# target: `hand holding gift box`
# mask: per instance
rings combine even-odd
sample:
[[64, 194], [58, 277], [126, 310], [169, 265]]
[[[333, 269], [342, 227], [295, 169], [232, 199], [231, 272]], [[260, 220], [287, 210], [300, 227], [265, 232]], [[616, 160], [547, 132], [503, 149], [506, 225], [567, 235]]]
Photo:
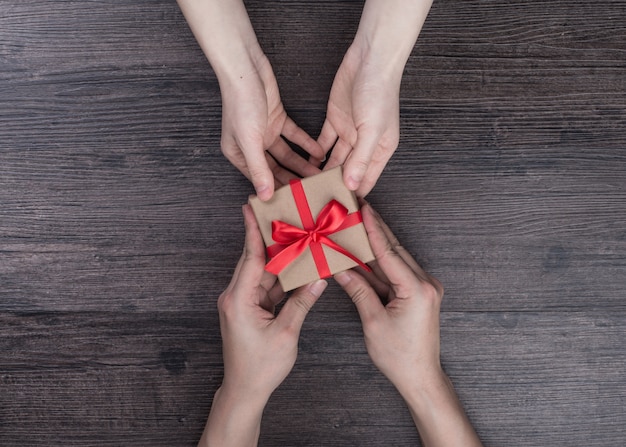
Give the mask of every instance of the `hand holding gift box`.
[[320, 278], [324, 278], [359, 265], [367, 269], [366, 263], [375, 259], [370, 247], [355, 194], [346, 188], [343, 182], [341, 166], [314, 176], [292, 181], [289, 185], [277, 190], [271, 200], [264, 202], [256, 197], [251, 198], [250, 202], [259, 225], [270, 259], [265, 269], [277, 275], [284, 291], [291, 290]]

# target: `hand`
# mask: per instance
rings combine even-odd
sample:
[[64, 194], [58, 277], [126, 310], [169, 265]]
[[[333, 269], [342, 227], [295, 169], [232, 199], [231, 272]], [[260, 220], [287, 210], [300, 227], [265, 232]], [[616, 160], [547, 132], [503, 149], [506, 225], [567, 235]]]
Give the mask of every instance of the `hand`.
[[[287, 116], [281, 101], [277, 84], [273, 71], [257, 40], [242, 0], [221, 1], [189, 0], [177, 0], [197, 40], [219, 79], [222, 97], [222, 132], [221, 145], [223, 153], [243, 174], [251, 180], [260, 199], [267, 200], [272, 196], [276, 184], [285, 184], [297, 174], [307, 176], [318, 173], [319, 160], [324, 159], [324, 152], [317, 142], [298, 126]], [[310, 163], [292, 150], [281, 136], [301, 147], [314, 158]]]
[[256, 445], [263, 408], [272, 393], [288, 375], [296, 361], [299, 335], [304, 319], [327, 285], [326, 281], [319, 280], [296, 290], [284, 304], [279, 314], [275, 316], [275, 306], [286, 297], [275, 277], [264, 270], [265, 254], [262, 238], [251, 208], [246, 204], [243, 209], [246, 229], [246, 240], [243, 254], [239, 261], [230, 284], [218, 300], [218, 306], [223, 347], [224, 367], [224, 377], [222, 385], [215, 396], [205, 431], [199, 445], [222, 446]]
[[276, 184], [281, 185], [288, 183], [290, 179], [295, 178], [294, 172], [302, 176], [309, 176], [319, 173], [318, 162], [310, 163], [292, 150], [281, 136], [301, 147], [316, 159], [324, 159], [324, 152], [318, 143], [288, 117], [280, 98], [277, 82], [269, 62], [264, 54], [257, 54], [254, 60], [254, 71], [229, 82], [221, 82], [223, 108], [222, 113], [222, 130], [221, 145], [223, 153], [252, 182], [260, 199], [267, 200], [272, 196]]
[[[441, 368], [440, 359], [439, 311], [443, 295], [443, 287], [439, 281], [425, 272], [399, 243], [388, 227], [368, 204], [362, 208], [364, 224], [377, 260], [372, 266], [373, 273], [364, 272], [364, 277], [354, 271], [348, 271], [335, 275], [336, 280], [347, 292], [355, 304], [362, 321], [367, 350], [374, 363], [395, 386], [407, 403], [424, 445], [429, 447], [442, 446], [477, 447], [481, 444], [457, 397], [452, 384]], [[379, 296], [386, 300], [387, 304], [383, 306]]]
[[249, 205], [243, 207], [246, 227], [246, 239], [244, 252], [235, 270], [231, 283], [218, 300], [223, 347], [224, 363], [224, 387], [231, 387], [249, 395], [268, 397], [290, 372], [296, 360], [299, 334], [302, 325], [307, 314], [326, 287], [326, 281], [319, 280], [295, 291], [290, 297], [278, 315], [274, 315], [275, 306], [286, 296], [275, 276], [265, 271], [265, 250], [258, 226]]
[[[353, 299], [362, 321], [367, 350], [374, 363], [403, 394], [418, 380], [427, 380], [438, 375], [441, 370], [439, 356], [439, 310], [443, 295], [443, 287], [439, 281], [425, 272], [399, 243], [389, 228], [370, 205], [365, 205], [362, 210], [364, 223], [377, 261], [372, 264], [373, 272], [362, 276], [353, 270], [334, 275], [337, 281]], [[387, 304], [383, 305], [379, 296], [386, 300]]]
[[364, 197], [372, 189], [399, 143], [399, 93], [401, 76], [383, 64], [369, 58], [367, 52], [353, 44], [347, 52], [338, 70], [330, 92], [326, 119], [319, 137], [318, 142], [326, 153], [334, 148], [325, 168], [331, 168], [345, 163], [344, 170], [344, 182], [349, 189], [354, 190], [360, 197]]
[[373, 188], [388, 161], [398, 146], [399, 138], [399, 92], [403, 70], [432, 4], [432, 0], [366, 0], [357, 33], [338, 70], [329, 97], [327, 116], [318, 140], [323, 149], [327, 152], [334, 146], [327, 168], [344, 164], [344, 181], [347, 187], [363, 197]]

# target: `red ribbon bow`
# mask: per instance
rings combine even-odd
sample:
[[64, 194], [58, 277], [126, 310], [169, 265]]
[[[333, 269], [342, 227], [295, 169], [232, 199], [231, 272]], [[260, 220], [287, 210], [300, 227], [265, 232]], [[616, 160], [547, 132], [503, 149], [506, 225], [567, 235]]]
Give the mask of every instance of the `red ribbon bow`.
[[304, 228], [300, 228], [278, 220], [272, 221], [272, 237], [276, 244], [269, 246], [267, 250], [270, 259], [265, 268], [268, 272], [277, 275], [288, 265], [305, 251], [309, 246], [320, 277], [325, 278], [332, 275], [322, 248], [322, 244], [331, 248], [353, 260], [367, 271], [371, 271], [365, 264], [343, 247], [327, 237], [332, 234], [362, 222], [362, 217], [360, 211], [349, 214], [347, 208], [337, 201], [333, 200], [326, 204], [314, 221], [300, 180], [291, 180], [290, 186]]

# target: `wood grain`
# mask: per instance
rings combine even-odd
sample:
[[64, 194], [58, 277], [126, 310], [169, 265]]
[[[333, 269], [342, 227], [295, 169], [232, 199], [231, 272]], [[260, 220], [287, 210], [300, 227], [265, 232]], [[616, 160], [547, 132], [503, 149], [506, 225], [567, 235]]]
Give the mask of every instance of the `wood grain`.
[[[64, 0], [0, 0], [0, 429], [0, 446], [191, 446], [196, 444], [223, 371], [215, 299], [228, 283], [244, 239], [240, 208], [253, 188], [220, 154], [221, 101], [218, 83], [174, 2], [159, 0], [80, 2]], [[622, 445], [626, 439], [625, 380], [626, 293], [626, 1], [616, 0], [495, 1], [445, 0], [435, 2], [405, 72], [401, 92], [401, 143], [369, 198], [405, 245], [446, 287], [442, 316], [442, 361], [486, 446], [585, 445], [603, 447]], [[420, 442], [405, 405], [365, 353], [358, 316], [348, 298], [333, 283], [305, 322], [297, 366], [272, 398], [265, 412], [260, 446], [415, 446]], [[246, 1], [253, 25], [275, 71], [288, 113], [314, 137], [320, 131], [334, 74], [357, 28], [363, 1], [254, 1]]]
[[[214, 311], [197, 312], [95, 312], [3, 313], [0, 317], [0, 348], [5, 354], [2, 365], [2, 403], [0, 413], [3, 445], [156, 445], [194, 445], [208, 407], [208, 398], [220, 384], [222, 372], [218, 325]], [[583, 437], [592, 446], [618, 445], [623, 436], [626, 359], [622, 346], [625, 323], [622, 315], [550, 312], [445, 312], [442, 317], [442, 361], [486, 445], [532, 445], [554, 443], [571, 446]], [[289, 377], [275, 393], [266, 409], [261, 445], [416, 445], [418, 436], [400, 396], [370, 362], [365, 351], [358, 319], [352, 311], [330, 314], [314, 309], [303, 330], [298, 363]]]

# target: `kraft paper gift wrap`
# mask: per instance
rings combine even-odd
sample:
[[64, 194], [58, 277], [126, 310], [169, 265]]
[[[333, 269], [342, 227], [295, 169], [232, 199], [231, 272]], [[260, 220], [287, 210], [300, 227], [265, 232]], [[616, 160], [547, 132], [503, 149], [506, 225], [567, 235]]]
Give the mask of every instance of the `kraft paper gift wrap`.
[[[335, 200], [345, 207], [350, 214], [360, 211], [355, 194], [344, 186], [342, 175], [342, 170], [340, 166], [311, 177], [301, 179], [301, 190], [305, 196], [305, 202], [310, 210], [313, 220], [317, 221], [318, 215], [331, 201]], [[263, 202], [254, 195], [249, 201], [258, 223], [266, 248], [276, 244], [272, 237], [272, 222], [279, 220], [302, 230], [303, 224], [291, 184], [276, 190], [270, 201]], [[310, 246], [304, 252], [288, 263], [278, 275], [279, 282], [285, 292], [309, 283], [321, 277]], [[362, 223], [358, 223], [328, 235], [327, 237], [364, 263], [375, 260], [366, 232]], [[323, 256], [332, 275], [359, 265], [354, 260], [322, 243]], [[302, 198], [300, 197], [300, 205], [302, 208]]]

